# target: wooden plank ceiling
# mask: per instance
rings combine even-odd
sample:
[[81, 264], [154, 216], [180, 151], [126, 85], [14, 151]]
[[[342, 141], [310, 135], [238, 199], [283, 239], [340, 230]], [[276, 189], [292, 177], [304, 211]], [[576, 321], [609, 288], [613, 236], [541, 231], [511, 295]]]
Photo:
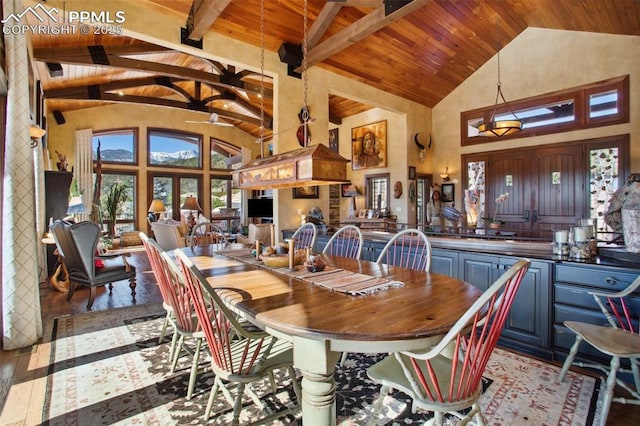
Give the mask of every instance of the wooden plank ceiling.
[[[633, 0], [340, 0], [308, 0], [308, 63], [430, 107], [434, 106], [526, 28], [533, 27], [640, 36], [640, 1]], [[165, 49], [123, 36], [75, 35], [32, 36], [35, 58], [49, 110], [64, 111], [115, 102], [130, 102], [160, 105], [218, 114], [222, 119], [253, 135], [259, 135], [261, 101], [260, 92], [264, 94], [265, 128], [271, 128], [272, 107], [272, 82], [254, 72]], [[192, 38], [198, 39], [209, 30], [260, 47], [260, 0], [138, 0], [155, 12], [182, 15]], [[300, 45], [303, 37], [304, 3], [300, 0], [264, 0], [265, 50], [276, 51], [285, 43]], [[332, 95], [329, 102], [331, 120], [337, 123], [342, 118], [372, 108], [358, 102]], [[51, 77], [47, 63], [62, 64], [62, 76]]]

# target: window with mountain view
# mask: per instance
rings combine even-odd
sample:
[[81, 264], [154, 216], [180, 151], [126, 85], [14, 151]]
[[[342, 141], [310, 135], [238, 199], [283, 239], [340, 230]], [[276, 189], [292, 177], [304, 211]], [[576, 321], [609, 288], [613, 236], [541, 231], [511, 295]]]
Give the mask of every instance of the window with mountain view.
[[169, 167], [199, 169], [202, 169], [202, 136], [197, 134], [161, 129], [149, 129], [148, 130], [148, 165]]
[[124, 164], [137, 164], [137, 145], [138, 133], [136, 128], [130, 128], [126, 129], [119, 129], [96, 133], [93, 134], [92, 143], [93, 160], [97, 161], [97, 153], [98, 145], [100, 145], [100, 150], [101, 162], [105, 163]]

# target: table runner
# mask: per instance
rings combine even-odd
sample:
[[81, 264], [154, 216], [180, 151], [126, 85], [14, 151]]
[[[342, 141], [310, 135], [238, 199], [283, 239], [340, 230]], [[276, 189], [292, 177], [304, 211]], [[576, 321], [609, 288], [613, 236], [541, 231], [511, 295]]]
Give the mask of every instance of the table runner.
[[312, 284], [324, 287], [332, 290], [355, 295], [361, 295], [370, 294], [393, 287], [400, 287], [404, 285], [402, 282], [390, 280], [386, 278], [374, 277], [364, 274], [352, 272], [344, 269], [327, 266], [325, 270], [320, 272], [311, 272], [307, 271], [304, 265], [298, 265], [292, 270], [287, 267], [269, 267], [257, 259], [249, 251], [245, 250], [228, 250], [220, 251], [219, 253], [242, 262], [268, 269], [283, 275], [296, 278]]

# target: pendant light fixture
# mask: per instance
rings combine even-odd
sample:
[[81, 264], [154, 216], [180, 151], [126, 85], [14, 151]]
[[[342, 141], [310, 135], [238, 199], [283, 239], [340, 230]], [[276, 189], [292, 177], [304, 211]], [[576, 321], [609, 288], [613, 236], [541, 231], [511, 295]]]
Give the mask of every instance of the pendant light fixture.
[[[523, 123], [513, 111], [503, 94], [501, 87], [500, 60], [500, 53], [501, 47], [499, 37], [499, 11], [496, 9], [496, 40], [498, 45], [497, 56], [497, 92], [494, 107], [489, 120], [478, 125], [479, 136], [494, 137], [500, 137], [510, 135], [518, 132], [522, 130]], [[513, 119], [496, 120], [496, 113], [498, 106], [498, 101], [501, 100], [513, 117]]]
[[[307, 67], [307, 27], [308, 1], [304, 0], [304, 27], [302, 51], [303, 106], [300, 117], [302, 132], [303, 147], [298, 149], [268, 157], [264, 156], [263, 146], [265, 141], [262, 122], [263, 122], [264, 101], [261, 101], [261, 126], [259, 139], [261, 146], [261, 157], [246, 164], [234, 173], [234, 180], [240, 189], [250, 189], [255, 190], [289, 188], [313, 185], [325, 185], [350, 182], [347, 179], [346, 165], [349, 161], [333, 151], [323, 144], [309, 145], [310, 137], [307, 126], [315, 121], [310, 117], [307, 99], [308, 88]], [[264, 74], [264, 0], [261, 0], [261, 74]]]

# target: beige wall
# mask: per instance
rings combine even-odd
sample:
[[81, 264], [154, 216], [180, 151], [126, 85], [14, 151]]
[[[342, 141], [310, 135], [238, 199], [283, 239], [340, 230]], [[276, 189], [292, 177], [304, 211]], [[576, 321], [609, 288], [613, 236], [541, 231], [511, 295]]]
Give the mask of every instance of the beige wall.
[[[640, 172], [640, 94], [638, 87], [640, 80], [640, 37], [529, 28], [500, 51], [502, 89], [508, 101], [515, 100], [594, 82], [626, 74], [630, 75], [630, 123], [528, 138], [514, 139], [464, 147], [460, 147], [460, 112], [492, 105], [495, 99], [496, 89], [497, 58], [493, 58], [437, 105], [433, 110], [434, 143], [432, 150], [436, 170], [448, 163], [452, 179], [460, 179], [460, 154], [547, 144], [622, 134], [631, 134], [631, 172]], [[456, 186], [456, 204], [461, 205], [461, 188]]]

